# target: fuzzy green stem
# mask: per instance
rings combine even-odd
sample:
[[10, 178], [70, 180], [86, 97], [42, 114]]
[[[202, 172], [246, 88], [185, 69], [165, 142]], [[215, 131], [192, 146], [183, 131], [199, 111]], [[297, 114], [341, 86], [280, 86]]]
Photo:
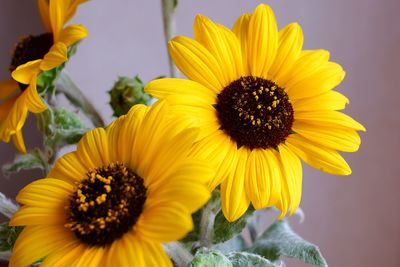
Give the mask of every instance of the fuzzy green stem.
[[[176, 0], [161, 0], [162, 8], [163, 23], [164, 29], [164, 33], [165, 39], [167, 46], [170, 39], [173, 38], [175, 25], [174, 18], [173, 14], [176, 7]], [[177, 75], [177, 70], [174, 64], [170, 55], [168, 53], [168, 58], [170, 74], [170, 77], [176, 77]]]
[[206, 205], [202, 210], [202, 212], [200, 224], [200, 238], [199, 242], [201, 247], [205, 247], [209, 248], [212, 246], [212, 242], [214, 234], [214, 223], [216, 215], [214, 211], [215, 207], [215, 203], [213, 201], [209, 201]]
[[177, 267], [187, 267], [189, 263], [193, 260], [193, 255], [179, 242], [170, 242], [172, 243], [165, 244], [164, 247], [167, 253]]
[[67, 73], [63, 71], [58, 78], [56, 82], [57, 91], [63, 93], [72, 104], [77, 107], [82, 109], [82, 110], [86, 115], [92, 122], [95, 127], [104, 127], [105, 123], [100, 115], [93, 105], [80, 90]]

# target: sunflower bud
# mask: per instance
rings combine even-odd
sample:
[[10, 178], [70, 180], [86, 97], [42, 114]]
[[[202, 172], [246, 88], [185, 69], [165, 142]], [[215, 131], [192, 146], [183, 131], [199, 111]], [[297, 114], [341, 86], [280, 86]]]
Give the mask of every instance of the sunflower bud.
[[111, 100], [110, 99], [110, 104], [114, 112], [114, 116], [118, 117], [127, 113], [131, 107], [137, 104], [148, 104], [152, 98], [144, 92], [144, 87], [143, 83], [138, 76], [137, 76], [133, 78], [125, 77], [120, 77], [109, 92]]

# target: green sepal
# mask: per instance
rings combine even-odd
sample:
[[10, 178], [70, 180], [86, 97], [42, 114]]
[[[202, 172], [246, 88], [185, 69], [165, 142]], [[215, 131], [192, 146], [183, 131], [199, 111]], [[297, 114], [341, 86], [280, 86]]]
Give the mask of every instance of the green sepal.
[[151, 96], [144, 92], [144, 85], [142, 81], [138, 75], [133, 78], [127, 77], [121, 77], [117, 80], [112, 89], [108, 92], [110, 96], [110, 101], [109, 103], [114, 111], [113, 116], [118, 117], [124, 115], [129, 111], [131, 107], [137, 104], [143, 104], [147, 105], [150, 104]]
[[317, 246], [305, 240], [293, 231], [286, 220], [282, 220], [276, 222], [272, 225], [259, 237], [258, 237], [249, 251], [263, 256], [272, 261], [276, 260], [281, 256], [285, 256], [297, 259], [309, 264], [322, 267], [328, 266], [326, 261]]

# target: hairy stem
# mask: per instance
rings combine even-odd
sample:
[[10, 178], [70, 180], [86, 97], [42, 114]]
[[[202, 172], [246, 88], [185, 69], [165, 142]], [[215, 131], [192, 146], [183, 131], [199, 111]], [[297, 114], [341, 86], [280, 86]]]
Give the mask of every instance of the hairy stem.
[[193, 260], [193, 256], [181, 243], [177, 242], [170, 242], [172, 243], [165, 244], [164, 247], [168, 255], [173, 261], [176, 267], [186, 267]]
[[206, 205], [202, 210], [202, 212], [200, 224], [200, 238], [199, 242], [201, 247], [205, 247], [209, 248], [212, 246], [212, 242], [214, 233], [214, 223], [216, 215], [214, 211], [215, 207], [215, 203], [213, 201], [209, 201]]
[[75, 106], [82, 109], [82, 110], [86, 115], [92, 122], [95, 127], [104, 127], [105, 123], [100, 115], [93, 105], [80, 90], [67, 73], [64, 70], [60, 75], [56, 82], [56, 86], [58, 91], [64, 94], [71, 103]]
[[[174, 33], [175, 23], [173, 14], [175, 9], [176, 1], [177, 0], [161, 0], [162, 8], [162, 12], [164, 29], [164, 33], [165, 39], [167, 46], [170, 39], [173, 37]], [[170, 77], [176, 77], [177, 73], [177, 70], [174, 64], [170, 55], [168, 54], [169, 67], [170, 73]]]

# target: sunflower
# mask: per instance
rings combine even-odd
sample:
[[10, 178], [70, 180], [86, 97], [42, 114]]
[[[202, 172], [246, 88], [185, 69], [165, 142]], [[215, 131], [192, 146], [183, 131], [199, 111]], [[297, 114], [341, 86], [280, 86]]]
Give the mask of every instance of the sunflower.
[[9, 266], [24, 267], [40, 259], [44, 259], [42, 266], [128, 266], [173, 266], [163, 249], [161, 243], [179, 240], [193, 228], [191, 214], [199, 208], [209, 199], [210, 195], [207, 185], [215, 173], [206, 161], [187, 156], [199, 132], [197, 129], [187, 128], [179, 121], [169, 122], [164, 115], [167, 109], [161, 101], [150, 108], [138, 104], [125, 116], [117, 120], [106, 129], [100, 128], [88, 132], [78, 144], [77, 150], [65, 155], [57, 161], [54, 168], [46, 178], [33, 182], [18, 193], [17, 201], [23, 205], [10, 221], [11, 226], [25, 226], [15, 244]]
[[36, 84], [37, 76], [43, 71], [47, 71], [55, 68], [68, 60], [68, 48], [86, 36], [87, 36], [87, 31], [82, 25], [71, 25], [64, 28], [64, 24], [73, 16], [77, 6], [86, 1], [80, 0], [37, 0], [38, 6], [45, 29], [46, 33], [36, 36], [29, 36], [21, 40], [17, 45], [14, 51], [10, 66], [11, 78], [8, 80], [0, 82], [0, 139], [8, 143], [11, 137], [20, 153], [26, 153], [26, 150], [22, 134], [22, 128], [25, 122], [28, 112], [37, 113], [42, 112], [48, 108], [45, 103], [38, 94]]
[[160, 99], [167, 99], [175, 116], [183, 118], [201, 129], [200, 135], [192, 153], [213, 163], [218, 169], [217, 175], [210, 183], [211, 190], [221, 184], [221, 204], [224, 215], [230, 222], [238, 219], [247, 209], [251, 202], [256, 209], [275, 206], [281, 211], [280, 219], [290, 210], [291, 215], [298, 207], [301, 199], [302, 183], [302, 168], [300, 159], [319, 170], [338, 175], [350, 175], [351, 168], [337, 151], [353, 152], [359, 149], [360, 140], [357, 130], [366, 130], [361, 124], [339, 111], [349, 102], [345, 96], [332, 90], [343, 80], [345, 73], [340, 65], [329, 61], [329, 53], [324, 50], [302, 50], [303, 36], [301, 27], [297, 23], [289, 24], [278, 32], [274, 13], [268, 5], [260, 4], [253, 13], [241, 15], [231, 30], [200, 15], [196, 17], [194, 24], [194, 39], [178, 36], [169, 42], [169, 51], [176, 65], [190, 80], [170, 78], [155, 80], [148, 84], [145, 91]]

